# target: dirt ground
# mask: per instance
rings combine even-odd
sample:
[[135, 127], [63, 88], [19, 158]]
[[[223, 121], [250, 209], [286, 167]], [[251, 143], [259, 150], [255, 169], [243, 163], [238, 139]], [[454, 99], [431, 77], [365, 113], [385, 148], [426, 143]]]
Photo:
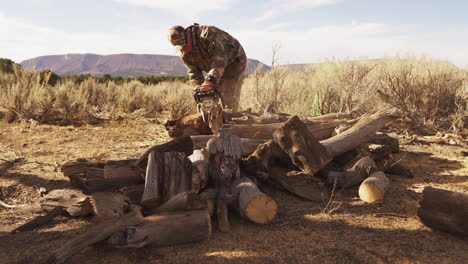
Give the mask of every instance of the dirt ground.
[[[137, 249], [111, 249], [104, 243], [89, 247], [73, 257], [68, 263], [324, 263], [468, 263], [468, 239], [429, 229], [421, 224], [416, 215], [421, 193], [425, 185], [457, 191], [468, 192], [468, 159], [465, 155], [467, 150], [459, 146], [408, 144], [402, 142], [401, 163], [411, 169], [415, 177], [411, 179], [390, 175], [392, 182], [384, 203], [380, 205], [366, 205], [358, 199], [357, 188], [344, 190], [336, 200], [344, 202], [333, 215], [321, 213], [324, 203], [309, 202], [272, 188], [261, 188], [277, 201], [279, 208], [277, 217], [272, 223], [262, 226], [247, 222], [232, 214], [232, 231], [227, 234], [214, 231], [210, 240], [201, 243], [162, 248], [148, 247]], [[156, 119], [107, 124], [102, 126], [67, 127], [40, 125], [34, 123], [12, 124], [0, 123], [0, 200], [10, 204], [27, 204], [31, 206], [15, 209], [0, 208], [0, 263], [38, 263], [51, 252], [84, 231], [91, 218], [75, 219], [62, 216], [38, 230], [14, 234], [8, 234], [11, 230], [41, 213], [36, 207], [41, 198], [39, 186], [48, 190], [70, 188], [68, 179], [59, 172], [59, 166], [69, 160], [78, 158], [117, 159], [136, 158], [151, 146], [168, 140], [163, 127]], [[394, 213], [400, 216], [376, 217], [375, 213]]]

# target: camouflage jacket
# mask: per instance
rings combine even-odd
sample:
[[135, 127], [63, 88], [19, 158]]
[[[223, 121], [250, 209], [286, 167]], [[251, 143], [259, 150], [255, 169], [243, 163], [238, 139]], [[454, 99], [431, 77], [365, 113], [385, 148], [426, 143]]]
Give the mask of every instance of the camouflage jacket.
[[238, 41], [233, 37], [224, 31], [213, 26], [199, 26], [197, 23], [187, 28], [190, 32], [192, 37], [192, 50], [189, 52], [182, 52], [181, 57], [182, 60], [187, 67], [189, 78], [196, 85], [200, 85], [205, 81], [202, 72], [204, 71], [214, 78], [214, 81], [218, 87], [221, 83], [226, 67], [234, 63], [238, 63], [243, 66], [241, 70], [243, 73], [247, 59], [244, 50]]

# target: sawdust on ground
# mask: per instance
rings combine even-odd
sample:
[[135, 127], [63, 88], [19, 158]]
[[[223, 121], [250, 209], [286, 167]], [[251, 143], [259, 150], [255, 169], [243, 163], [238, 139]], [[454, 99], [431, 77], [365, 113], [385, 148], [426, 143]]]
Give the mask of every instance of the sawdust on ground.
[[[232, 217], [232, 231], [227, 234], [214, 231], [210, 240], [200, 243], [161, 248], [149, 247], [138, 249], [113, 249], [102, 243], [88, 248], [73, 257], [68, 263], [303, 263], [468, 263], [468, 239], [429, 229], [420, 223], [416, 215], [421, 193], [425, 185], [457, 191], [468, 192], [468, 161], [465, 148], [454, 146], [410, 144], [402, 146], [401, 163], [411, 169], [415, 177], [411, 179], [390, 175], [392, 182], [383, 205], [364, 205], [357, 196], [357, 187], [339, 192], [335, 205], [342, 203], [332, 215], [322, 213], [324, 203], [309, 202], [275, 189], [266, 187], [261, 188], [278, 202], [279, 209], [277, 217], [272, 223], [262, 226], [247, 222], [234, 215]], [[67, 127], [40, 125], [34, 123], [12, 124], [0, 123], [0, 200], [10, 204], [27, 204], [31, 206], [14, 209], [0, 208], [0, 263], [36, 263], [74, 237], [84, 232], [90, 219], [73, 219], [62, 216], [38, 230], [10, 235], [11, 230], [38, 215], [37, 205], [41, 196], [38, 188], [44, 187], [48, 190], [70, 188], [68, 181], [59, 171], [60, 165], [69, 160], [78, 158], [117, 159], [136, 158], [148, 148], [168, 140], [163, 127], [157, 120], [140, 120], [108, 124], [100, 126]], [[375, 213], [395, 213], [395, 216], [376, 217]]]

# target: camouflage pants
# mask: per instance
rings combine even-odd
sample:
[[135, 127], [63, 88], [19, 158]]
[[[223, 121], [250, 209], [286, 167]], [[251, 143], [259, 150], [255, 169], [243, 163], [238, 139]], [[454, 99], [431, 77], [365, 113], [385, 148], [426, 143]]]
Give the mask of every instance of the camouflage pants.
[[234, 111], [238, 110], [242, 86], [245, 73], [245, 70], [247, 62], [247, 58], [240, 58], [233, 63], [227, 66], [224, 72], [223, 76], [223, 80], [220, 87], [223, 97], [224, 103], [226, 107], [231, 109]]

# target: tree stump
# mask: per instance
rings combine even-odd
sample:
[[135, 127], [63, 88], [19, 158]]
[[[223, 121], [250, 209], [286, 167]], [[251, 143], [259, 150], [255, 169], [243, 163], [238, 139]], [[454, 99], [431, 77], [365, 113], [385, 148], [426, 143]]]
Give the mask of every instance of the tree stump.
[[182, 192], [190, 191], [192, 187], [191, 183], [192, 175], [192, 165], [185, 153], [177, 152], [157, 152], [155, 151], [150, 153], [148, 161], [145, 184], [145, 189], [142, 198], [141, 204], [148, 209], [153, 209], [157, 207], [162, 203], [167, 201], [174, 196]]

